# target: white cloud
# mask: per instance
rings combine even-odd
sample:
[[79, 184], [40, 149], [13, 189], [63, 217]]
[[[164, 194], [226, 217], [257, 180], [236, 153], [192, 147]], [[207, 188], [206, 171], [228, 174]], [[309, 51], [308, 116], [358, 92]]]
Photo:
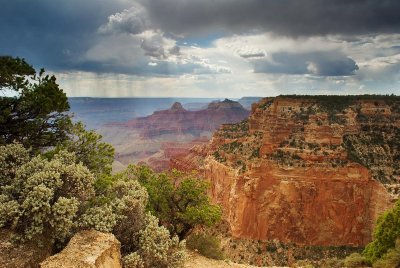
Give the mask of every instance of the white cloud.
[[146, 10], [140, 5], [136, 3], [135, 5], [130, 8], [117, 13], [113, 14], [108, 17], [108, 23], [104, 24], [99, 28], [99, 32], [103, 34], [123, 33], [136, 34], [141, 33], [149, 28], [150, 23], [147, 17]]

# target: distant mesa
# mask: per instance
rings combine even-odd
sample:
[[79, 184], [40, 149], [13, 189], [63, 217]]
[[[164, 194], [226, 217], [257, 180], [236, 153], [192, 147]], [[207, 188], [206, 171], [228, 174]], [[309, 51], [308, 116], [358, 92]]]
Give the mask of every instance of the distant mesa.
[[180, 102], [176, 102], [171, 106], [170, 110], [177, 110], [182, 111], [180, 110], [185, 110]]
[[259, 97], [253, 96], [251, 97], [243, 97], [238, 100], [238, 101], [241, 105], [247, 109], [251, 109], [252, 104], [259, 102], [263, 97]]
[[134, 129], [138, 129], [142, 137], [153, 137], [168, 134], [189, 134], [195, 137], [199, 137], [205, 134], [206, 131], [211, 136], [211, 132], [218, 128], [223, 124], [230, 123], [237, 123], [248, 117], [249, 113], [239, 102], [226, 99], [223, 101], [211, 102], [206, 109], [194, 111], [189, 111], [183, 108], [182, 104], [178, 102], [174, 103], [171, 108], [166, 110], [156, 111], [150, 116], [137, 118], [126, 122], [112, 124]]
[[[211, 136], [213, 131], [217, 129], [224, 124], [237, 123], [247, 118], [250, 112], [237, 102], [226, 99], [223, 101], [219, 101], [209, 104], [208, 107], [200, 110], [186, 110], [180, 102], [175, 102], [169, 109], [156, 111], [151, 115], [144, 117], [140, 117], [124, 122], [116, 122], [107, 125], [113, 127], [117, 127], [118, 135], [125, 133], [126, 144], [135, 144], [135, 146], [125, 146], [117, 147], [117, 153], [116, 160], [124, 164], [132, 162], [139, 162], [147, 164], [157, 171], [168, 169], [170, 159], [173, 157], [188, 154], [191, 147], [206, 143]], [[119, 139], [118, 143], [123, 144]]]
[[212, 102], [208, 105], [207, 109], [231, 109], [236, 108], [243, 109], [243, 106], [238, 102], [227, 99], [223, 100], [225, 101], [220, 101]]

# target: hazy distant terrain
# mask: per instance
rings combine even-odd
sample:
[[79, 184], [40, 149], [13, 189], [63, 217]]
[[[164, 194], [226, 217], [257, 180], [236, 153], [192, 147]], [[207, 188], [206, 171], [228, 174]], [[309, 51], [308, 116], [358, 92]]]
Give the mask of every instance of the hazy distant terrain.
[[[170, 155], [185, 153], [191, 147], [208, 141], [214, 129], [218, 128], [220, 124], [238, 122], [246, 118], [251, 107], [251, 103], [261, 99], [257, 97], [244, 97], [235, 102], [221, 102], [217, 99], [205, 98], [70, 98], [71, 111], [74, 115], [74, 121], [82, 121], [90, 129], [94, 129], [102, 135], [105, 141], [112, 144], [116, 150], [115, 170], [119, 170], [130, 163], [146, 162], [156, 169], [161, 170], [167, 168]], [[182, 111], [175, 111], [169, 115], [168, 111], [172, 105], [178, 102], [182, 105]], [[208, 111], [210, 104], [217, 106]], [[143, 135], [143, 131], [156, 134]], [[217, 105], [224, 104], [229, 106], [224, 108]], [[130, 126], [129, 122], [140, 122]], [[167, 115], [162, 112], [167, 110]]]
[[219, 99], [205, 98], [95, 98], [77, 97], [68, 99], [71, 107], [70, 111], [74, 114], [74, 119], [77, 121], [82, 121], [90, 129], [101, 129], [103, 125], [112, 122], [121, 122], [130, 120], [139, 117], [151, 115], [154, 111], [167, 109], [175, 102], [180, 102], [188, 110], [198, 110], [208, 105], [206, 104]]
[[[180, 102], [186, 110], [196, 110], [205, 109], [210, 102], [220, 100], [215, 98], [100, 98], [78, 97], [68, 98], [71, 107], [70, 111], [74, 114], [74, 119], [77, 121], [83, 121], [89, 129], [100, 129], [103, 125], [111, 122], [126, 121], [136, 118], [150, 115], [155, 111], [168, 109], [175, 102]], [[261, 97], [244, 97], [236, 101], [238, 101], [245, 109], [251, 109], [251, 104], [261, 99]]]

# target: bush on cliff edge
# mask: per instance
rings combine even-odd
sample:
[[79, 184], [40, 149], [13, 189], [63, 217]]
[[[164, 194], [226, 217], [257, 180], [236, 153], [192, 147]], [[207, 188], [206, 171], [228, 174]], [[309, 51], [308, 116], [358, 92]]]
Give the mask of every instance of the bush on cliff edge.
[[396, 239], [400, 238], [400, 200], [395, 203], [394, 207], [386, 212], [378, 219], [377, 224], [375, 228], [372, 242], [368, 244], [363, 252], [363, 254], [369, 261], [373, 263], [384, 256], [389, 250], [395, 248], [396, 243]]

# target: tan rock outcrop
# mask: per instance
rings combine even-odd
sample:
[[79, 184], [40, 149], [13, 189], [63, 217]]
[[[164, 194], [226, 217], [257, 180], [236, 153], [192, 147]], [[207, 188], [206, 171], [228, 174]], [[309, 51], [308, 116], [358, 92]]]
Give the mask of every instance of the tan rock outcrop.
[[108, 233], [108, 234], [92, 230], [88, 230], [86, 231], [82, 231], [78, 233], [73, 237], [65, 248], [59, 253], [48, 258], [40, 264], [40, 268], [122, 268], [120, 249], [120, 242], [116, 239], [114, 235]]

